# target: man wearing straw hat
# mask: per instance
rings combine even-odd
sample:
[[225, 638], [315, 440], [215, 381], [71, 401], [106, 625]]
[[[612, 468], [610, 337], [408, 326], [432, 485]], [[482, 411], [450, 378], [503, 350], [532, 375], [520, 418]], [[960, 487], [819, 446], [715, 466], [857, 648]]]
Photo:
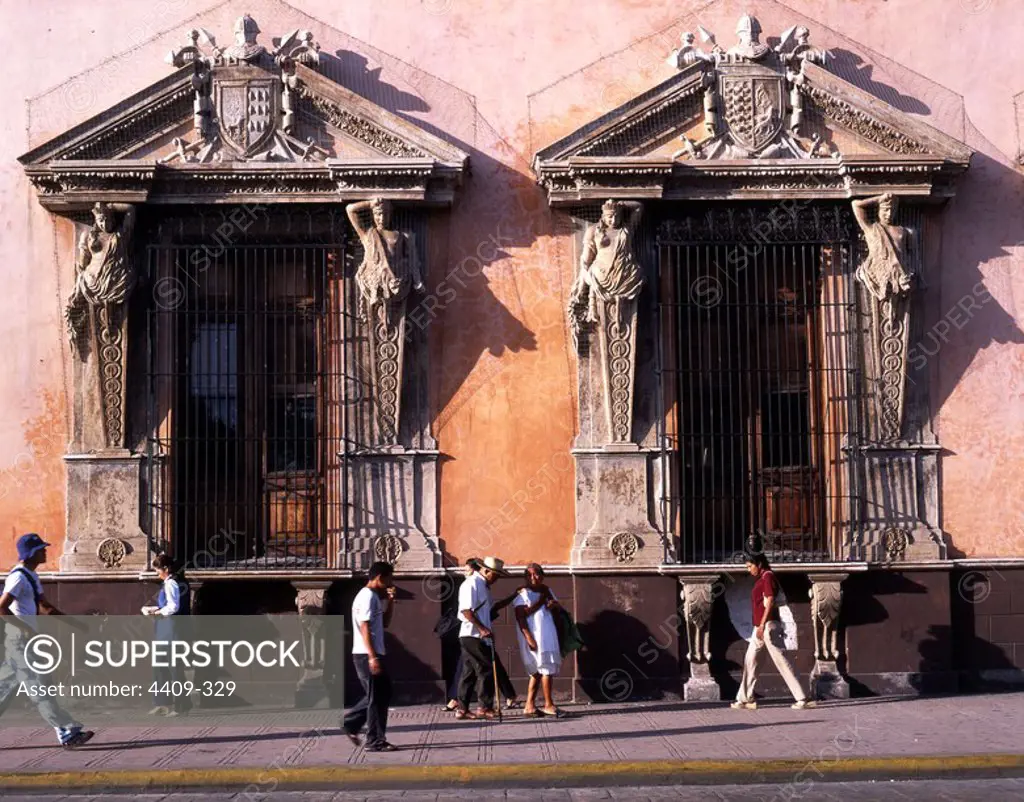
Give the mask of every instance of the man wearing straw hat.
[[[460, 644], [465, 662], [459, 689], [460, 709], [455, 713], [458, 719], [477, 718], [492, 719], [497, 716], [494, 704], [494, 643], [491, 628], [492, 600], [490, 588], [500, 576], [508, 576], [502, 560], [494, 557], [485, 557], [478, 572], [472, 573], [460, 586], [458, 600], [460, 627]], [[475, 715], [469, 712], [470, 696], [475, 687], [479, 708]]]

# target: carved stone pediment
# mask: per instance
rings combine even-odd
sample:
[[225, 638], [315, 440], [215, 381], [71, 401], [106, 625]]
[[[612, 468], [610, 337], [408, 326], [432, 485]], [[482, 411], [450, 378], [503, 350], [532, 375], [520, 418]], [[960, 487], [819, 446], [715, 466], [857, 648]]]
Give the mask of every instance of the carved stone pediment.
[[727, 51], [715, 43], [714, 36], [700, 28], [702, 40], [713, 45], [709, 52], [695, 47], [693, 34], [684, 34], [682, 46], [668, 60], [680, 70], [676, 75], [535, 154], [534, 169], [552, 204], [568, 204], [612, 198], [703, 199], [847, 198], [888, 192], [941, 199], [953, 195], [952, 179], [968, 166], [972, 151], [964, 144], [829, 72], [829, 53], [810, 46], [807, 28], [791, 28], [774, 49], [760, 43], [757, 20], [744, 16], [736, 30], [741, 42]]
[[319, 74], [319, 47], [307, 32], [295, 31], [265, 46], [257, 42], [258, 26], [247, 15], [237, 22], [234, 45], [219, 48], [213, 36], [201, 29], [190, 31], [188, 44], [169, 53], [168, 60], [176, 69], [172, 74], [20, 157], [44, 207], [56, 211], [82, 211], [96, 201], [123, 203], [187, 203], [292, 202], [361, 199], [370, 196], [398, 200], [450, 203], [465, 171], [469, 156], [458, 148]]

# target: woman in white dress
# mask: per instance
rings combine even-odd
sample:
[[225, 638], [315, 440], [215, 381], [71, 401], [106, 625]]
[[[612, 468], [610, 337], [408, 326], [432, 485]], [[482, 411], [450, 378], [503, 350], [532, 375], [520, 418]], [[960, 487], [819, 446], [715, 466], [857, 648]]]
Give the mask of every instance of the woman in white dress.
[[[558, 634], [552, 610], [558, 607], [558, 602], [544, 582], [544, 572], [539, 564], [531, 563], [525, 568], [526, 586], [519, 590], [513, 603], [518, 627], [518, 636], [523, 663], [530, 678], [524, 710], [524, 715], [561, 717], [562, 712], [555, 706], [552, 695], [552, 677], [558, 673], [562, 660]], [[544, 708], [536, 708], [536, 696], [539, 685], [543, 690]]]

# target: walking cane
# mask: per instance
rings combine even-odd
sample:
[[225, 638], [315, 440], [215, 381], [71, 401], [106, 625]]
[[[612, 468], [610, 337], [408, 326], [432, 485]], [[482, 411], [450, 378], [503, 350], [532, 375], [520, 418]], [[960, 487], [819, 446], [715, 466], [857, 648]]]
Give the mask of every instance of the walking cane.
[[497, 656], [495, 643], [493, 637], [490, 643], [492, 652], [492, 668], [495, 696], [495, 704], [499, 722], [502, 722], [502, 711], [500, 693], [497, 670]]

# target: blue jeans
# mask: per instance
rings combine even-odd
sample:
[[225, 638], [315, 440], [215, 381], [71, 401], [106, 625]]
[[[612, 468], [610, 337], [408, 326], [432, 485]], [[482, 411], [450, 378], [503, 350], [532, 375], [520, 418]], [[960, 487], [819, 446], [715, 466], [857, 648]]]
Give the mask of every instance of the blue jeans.
[[368, 655], [353, 655], [353, 660], [357, 674], [363, 689], [363, 695], [344, 717], [343, 726], [348, 733], [357, 734], [365, 724], [367, 728], [367, 746], [376, 746], [385, 742], [388, 713], [391, 696], [391, 681], [387, 671], [385, 657], [380, 657], [380, 673], [375, 675], [370, 671]]
[[[4, 658], [0, 666], [0, 714], [4, 711], [16, 696], [16, 691], [23, 682], [28, 688], [45, 685], [34, 672], [24, 663], [24, 650], [28, 639], [19, 634], [6, 639]], [[51, 697], [29, 695], [29, 699], [33, 702], [43, 719], [54, 728], [59, 742], [63, 744], [82, 730], [82, 726]]]

